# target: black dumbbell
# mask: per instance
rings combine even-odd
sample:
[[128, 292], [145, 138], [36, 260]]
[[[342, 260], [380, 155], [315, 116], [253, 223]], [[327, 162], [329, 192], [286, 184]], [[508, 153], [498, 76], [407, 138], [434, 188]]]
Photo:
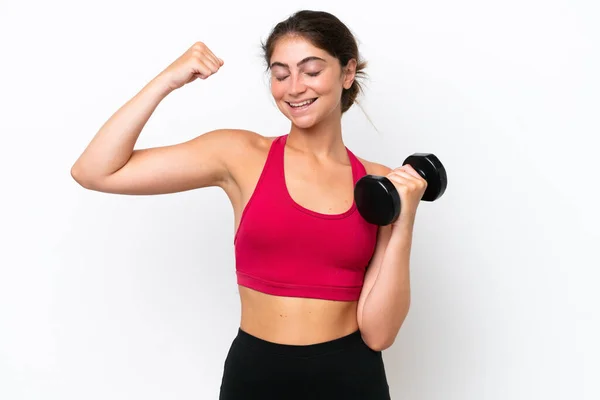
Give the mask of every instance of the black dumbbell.
[[[366, 175], [355, 184], [354, 196], [358, 211], [366, 221], [375, 225], [384, 226], [395, 222], [399, 216], [401, 208], [401, 199], [393, 183], [385, 176]], [[431, 202], [441, 197], [445, 192], [447, 185], [447, 176], [445, 168], [436, 156], [430, 153], [416, 153], [406, 158], [402, 165], [410, 164], [427, 182], [427, 187], [421, 200]]]

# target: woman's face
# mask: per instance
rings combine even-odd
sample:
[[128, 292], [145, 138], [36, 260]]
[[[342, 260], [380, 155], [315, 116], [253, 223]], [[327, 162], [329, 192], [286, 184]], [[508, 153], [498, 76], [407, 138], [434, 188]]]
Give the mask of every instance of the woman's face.
[[308, 41], [298, 36], [287, 36], [280, 39], [275, 46], [270, 62], [271, 78], [271, 92], [280, 111], [295, 125], [301, 128], [308, 128], [331, 116], [341, 117], [341, 101], [342, 89], [351, 87], [354, 77], [353, 71], [343, 74], [338, 60], [325, 51], [314, 46]]

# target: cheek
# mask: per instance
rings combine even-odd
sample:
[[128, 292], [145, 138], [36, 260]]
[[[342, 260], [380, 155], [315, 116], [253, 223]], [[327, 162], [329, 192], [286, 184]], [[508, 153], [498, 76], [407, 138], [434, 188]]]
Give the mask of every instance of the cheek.
[[282, 83], [275, 80], [275, 81], [271, 83], [271, 90], [272, 96], [276, 99], [281, 99], [285, 94], [286, 89]]
[[333, 77], [329, 76], [323, 76], [316, 79], [312, 80], [310, 85], [314, 90], [322, 95], [337, 95], [340, 91], [339, 84]]

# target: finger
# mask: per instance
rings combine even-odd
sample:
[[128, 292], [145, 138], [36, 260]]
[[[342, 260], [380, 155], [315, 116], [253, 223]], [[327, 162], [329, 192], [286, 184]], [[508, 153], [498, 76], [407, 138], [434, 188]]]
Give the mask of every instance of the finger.
[[223, 61], [219, 58], [208, 48], [207, 49], [207, 54], [214, 63], [217, 68], [223, 65]]
[[402, 172], [409, 174], [414, 180], [422, 183], [426, 185], [427, 185], [427, 181], [423, 178], [423, 176], [418, 173], [413, 167], [409, 166], [404, 166], [396, 170], [404, 171]]
[[219, 67], [218, 63], [210, 58], [204, 58], [206, 59], [202, 60], [207, 67], [208, 68], [210, 69], [211, 73], [215, 73], [218, 71]]
[[405, 172], [409, 173], [417, 178], [422, 179], [422, 177], [410, 164], [406, 164], [399, 168], [399, 170], [407, 171]]
[[396, 176], [401, 178], [402, 179], [407, 180], [413, 182], [422, 180], [422, 178], [417, 173], [417, 176], [403, 170], [396, 170], [391, 173], [392, 176]]
[[426, 187], [426, 182], [421, 179], [418, 179], [406, 172], [401, 171], [396, 174], [393, 174], [387, 178], [395, 185], [399, 185], [405, 187], [410, 189], [408, 190], [417, 190], [423, 187]]
[[196, 64], [195, 71], [194, 71], [197, 76], [198, 74], [201, 79], [205, 79], [212, 74], [212, 72], [210, 68], [202, 61], [198, 61]]

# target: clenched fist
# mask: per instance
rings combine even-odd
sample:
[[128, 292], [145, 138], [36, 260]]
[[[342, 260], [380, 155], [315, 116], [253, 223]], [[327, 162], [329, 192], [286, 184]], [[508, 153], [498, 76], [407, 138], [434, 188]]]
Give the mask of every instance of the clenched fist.
[[206, 79], [217, 72], [224, 63], [222, 59], [218, 58], [203, 42], [196, 42], [183, 54], [178, 58], [163, 71], [159, 75], [161, 79], [165, 81], [169, 88], [173, 90], [177, 89], [199, 78]]
[[401, 216], [406, 215], [411, 217], [415, 216], [417, 208], [424, 193], [429, 183], [409, 164], [406, 164], [393, 170], [386, 176], [392, 183], [398, 192], [401, 200]]

